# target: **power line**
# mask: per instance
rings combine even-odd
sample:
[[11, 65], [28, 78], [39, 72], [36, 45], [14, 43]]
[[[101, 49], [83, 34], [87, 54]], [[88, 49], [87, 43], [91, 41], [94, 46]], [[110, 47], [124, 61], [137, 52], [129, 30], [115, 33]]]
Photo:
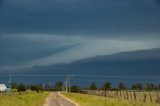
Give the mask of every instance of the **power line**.
[[[158, 78], [156, 79], [160, 78], [160, 76], [147, 76], [143, 75], [139, 76], [132, 76], [130, 75], [126, 76], [128, 75], [122, 76], [124, 75], [119, 76], [115, 76], [109, 75], [108, 76], [102, 75], [77, 75], [79, 74], [75, 75], [73, 74], [69, 76], [76, 77], [96, 77], [111, 78]], [[21, 76], [24, 77], [22, 76], [26, 77], [24, 76], [29, 77], [33, 77], [31, 76], [36, 77], [64, 77], [67, 75], [59, 74], [60, 75], [52, 74], [48, 74], [44, 75], [38, 74], [12, 74], [12, 76], [21, 77]], [[1, 76], [9, 76], [7, 75], [0, 75]]]
[[95, 80], [83, 79], [74, 79], [74, 81], [86, 81], [90, 82], [93, 81], [91, 82], [97, 81], [95, 82], [100, 81], [104, 81], [116, 83], [119, 82], [127, 82], [125, 83], [130, 82], [128, 83], [133, 82], [135, 82], [140, 83], [138, 82], [148, 83], [152, 83], [152, 82], [156, 83], [160, 83], [159, 81], [145, 81], [147, 80], [143, 81], [137, 81], [139, 82], [135, 81], [127, 81], [119, 80], [121, 81], [113, 80], [107, 80], [103, 79], [99, 80]]
[[141, 76], [122, 76], [124, 75], [120, 76], [110, 76], [96, 75], [74, 75], [76, 78], [76, 76], [79, 77], [97, 77], [110, 78], [155, 78], [159, 79], [160, 77], [160, 76], [143, 76], [145, 75]]
[[[22, 76], [23, 77], [27, 76], [25, 77], [33, 77], [31, 76], [36, 77], [50, 77], [48, 76], [54, 77], [52, 76], [57, 77], [64, 77], [66, 75], [55, 75], [47, 74], [49, 75], [45, 74], [47, 75], [35, 74], [12, 74], [12, 76], [21, 77]], [[0, 76], [4, 76], [4, 77], [9, 75], [0, 75]]]

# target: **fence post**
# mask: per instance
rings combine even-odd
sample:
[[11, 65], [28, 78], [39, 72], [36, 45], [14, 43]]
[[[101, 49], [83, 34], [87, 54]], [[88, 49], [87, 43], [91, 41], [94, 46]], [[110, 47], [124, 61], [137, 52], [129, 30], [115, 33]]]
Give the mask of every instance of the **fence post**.
[[121, 91], [120, 92], [120, 98], [123, 99]]
[[146, 99], [147, 95], [145, 93], [144, 95], [143, 102], [146, 103]]
[[127, 89], [126, 92], [126, 99], [129, 100], [129, 97]]
[[160, 98], [158, 93], [155, 94], [157, 94], [156, 99], [156, 103], [160, 103]]
[[119, 100], [120, 100], [119, 93], [117, 90], [116, 92], [118, 99]]
[[153, 103], [153, 101], [151, 93], [149, 91], [150, 102]]
[[134, 93], [134, 100], [137, 101], [136, 93], [134, 91], [133, 95]]
[[117, 98], [116, 92], [114, 90], [113, 94], [114, 92], [114, 98]]
[[130, 99], [132, 102], [132, 92], [128, 93], [130, 94]]

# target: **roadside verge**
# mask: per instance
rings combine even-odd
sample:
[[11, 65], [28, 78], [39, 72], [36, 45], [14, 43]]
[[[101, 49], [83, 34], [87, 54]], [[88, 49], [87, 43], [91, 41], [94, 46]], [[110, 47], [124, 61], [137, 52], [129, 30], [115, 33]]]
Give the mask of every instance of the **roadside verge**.
[[66, 100], [73, 104], [75, 104], [75, 106], [82, 106], [80, 105], [74, 101], [70, 99], [62, 94], [60, 93], [62, 92], [58, 92], [58, 94]]

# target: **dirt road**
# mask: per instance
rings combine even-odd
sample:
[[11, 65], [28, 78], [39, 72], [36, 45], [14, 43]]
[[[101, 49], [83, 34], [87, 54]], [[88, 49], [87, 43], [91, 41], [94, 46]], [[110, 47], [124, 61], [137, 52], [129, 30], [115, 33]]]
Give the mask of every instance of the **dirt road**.
[[44, 106], [77, 106], [67, 100], [63, 97], [57, 92], [53, 93], [50, 93], [48, 97], [46, 99]]

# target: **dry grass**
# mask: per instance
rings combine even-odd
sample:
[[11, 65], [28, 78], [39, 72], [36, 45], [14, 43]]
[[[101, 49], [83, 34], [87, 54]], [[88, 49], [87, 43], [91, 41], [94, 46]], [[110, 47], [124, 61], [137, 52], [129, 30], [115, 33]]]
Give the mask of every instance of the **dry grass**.
[[126, 100], [120, 100], [111, 98], [107, 98], [99, 96], [95, 96], [86, 94], [72, 93], [62, 93], [63, 95], [69, 98], [78, 103], [82, 106], [160, 106], [160, 104], [149, 103], [145, 103], [133, 102]]
[[16, 92], [14, 93], [0, 93], [0, 106], [43, 106], [44, 101], [48, 94], [48, 92], [41, 93], [31, 92], [22, 92], [20, 93]]

